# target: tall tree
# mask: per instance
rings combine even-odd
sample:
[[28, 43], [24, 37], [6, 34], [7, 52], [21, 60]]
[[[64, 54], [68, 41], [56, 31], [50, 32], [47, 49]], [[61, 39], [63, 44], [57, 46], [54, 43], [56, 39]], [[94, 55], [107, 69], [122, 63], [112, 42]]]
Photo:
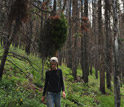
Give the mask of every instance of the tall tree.
[[[16, 0], [11, 8], [11, 10], [8, 17], [8, 23], [9, 21], [8, 26], [8, 37], [7, 37], [5, 46], [1, 61], [0, 68], [0, 79], [2, 79], [2, 78], [4, 67], [6, 60], [9, 50], [11, 44], [14, 38], [19, 30], [20, 26], [21, 26], [23, 21], [25, 21], [26, 18], [27, 20], [27, 6], [28, 8], [27, 4], [28, 2], [24, 0]], [[14, 23], [14, 27], [12, 26]], [[12, 29], [13, 27], [14, 29], [14, 30]]]
[[107, 88], [111, 89], [111, 79], [112, 65], [112, 36], [108, 34], [111, 34], [109, 33], [110, 31], [110, 24], [109, 26], [110, 18], [110, 6], [111, 8], [110, 4], [110, 0], [105, 0], [105, 24], [106, 38], [106, 50], [105, 48], [106, 52], [105, 50], [106, 54], [105, 57], [106, 55], [106, 63], [105, 67], [107, 80]]
[[104, 54], [104, 49], [105, 51], [104, 44], [104, 38], [102, 26], [102, 5], [101, 0], [98, 0], [98, 29], [99, 33], [98, 31], [98, 37], [99, 51], [99, 60], [100, 66], [99, 64], [100, 69], [99, 67], [100, 73], [100, 89], [101, 93], [105, 94], [105, 68], [104, 70], [105, 66], [105, 63], [104, 65], [105, 60], [103, 59], [105, 59]]
[[[86, 30], [83, 34], [83, 37], [81, 39], [81, 49], [82, 53], [81, 56], [82, 60], [81, 63], [82, 69], [83, 79], [85, 83], [88, 83], [89, 67], [88, 58], [88, 41], [89, 43], [88, 38], [88, 33]], [[84, 3], [84, 17], [88, 18], [88, 0], [85, 0]]]
[[[44, 19], [43, 21], [44, 17], [47, 19], [47, 14], [42, 11], [41, 12], [41, 17], [40, 30], [40, 36], [39, 34], [40, 38], [39, 36], [40, 40], [39, 49], [41, 60], [42, 58], [42, 65], [41, 76], [41, 80], [43, 80], [44, 75], [44, 71], [45, 61], [46, 59], [44, 55], [46, 54], [43, 52], [46, 52], [42, 50], [45, 50], [44, 43], [45, 39], [44, 41], [44, 33], [45, 33], [43, 28], [45, 21]], [[45, 3], [45, 0], [43, 0], [44, 5], [43, 3], [41, 7], [42, 8], [44, 8], [44, 6], [48, 7], [49, 0], [47, 0]], [[41, 48], [42, 48], [42, 49], [41, 50]]]
[[123, 73], [124, 65], [123, 63], [124, 59], [124, 40], [123, 42], [124, 34], [124, 29], [123, 31], [124, 25], [124, 0], [122, 0], [123, 4], [123, 12], [121, 13], [121, 17], [119, 22], [120, 22], [119, 26], [120, 24], [120, 35], [121, 33], [120, 38], [123, 40], [120, 40], [120, 48], [121, 46], [120, 51], [120, 67], [121, 75], [122, 83], [124, 83], [124, 71]]
[[72, 0], [69, 0], [69, 4], [68, 2], [69, 8], [69, 13], [67, 14], [69, 14], [68, 18], [69, 24], [69, 32], [68, 30], [69, 34], [68, 32], [67, 46], [67, 67], [72, 68], [72, 21], [70, 20], [72, 20], [71, 16], [72, 8], [71, 10], [72, 6]]
[[31, 18], [28, 26], [27, 24], [27, 40], [26, 44], [25, 51], [27, 54], [28, 56], [30, 54], [31, 48], [32, 36], [33, 31], [32, 30], [32, 22]]
[[118, 43], [119, 38], [118, 25], [118, 18], [119, 20], [118, 15], [118, 5], [116, 0], [113, 0], [113, 12], [114, 14], [113, 19], [114, 23], [113, 21], [114, 26], [113, 30], [114, 28], [114, 58], [115, 62], [114, 60], [115, 65], [114, 74], [114, 89], [115, 103], [115, 107], [120, 107], [120, 102], [121, 98], [120, 93], [120, 78], [119, 63], [119, 41]]
[[98, 48], [98, 28], [97, 30], [98, 26], [97, 20], [98, 22], [97, 18], [98, 16], [99, 15], [95, 14], [97, 10], [97, 6], [98, 8], [96, 0], [92, 0], [92, 5], [93, 11], [92, 15], [93, 13], [93, 18], [92, 25], [93, 23], [92, 27], [94, 39], [94, 47], [95, 47], [93, 55], [94, 54], [95, 55], [94, 58], [95, 56], [94, 60], [95, 74], [97, 80], [98, 78], [98, 72], [99, 68], [98, 63], [99, 65], [98, 60], [99, 62], [98, 57], [99, 59], [98, 55], [99, 57], [98, 53], [99, 55]]
[[79, 0], [73, 0], [73, 9], [72, 13], [73, 19], [73, 26], [72, 24], [73, 34], [72, 32], [73, 36], [73, 47], [72, 52], [73, 50], [72, 57], [72, 74], [75, 80], [76, 78], [77, 80], [77, 73], [78, 61], [77, 63], [78, 59], [77, 48], [78, 39], [78, 35], [77, 37], [78, 33], [78, 29], [79, 31], [78, 25], [79, 27], [79, 20], [78, 22], [79, 16], [78, 1]]

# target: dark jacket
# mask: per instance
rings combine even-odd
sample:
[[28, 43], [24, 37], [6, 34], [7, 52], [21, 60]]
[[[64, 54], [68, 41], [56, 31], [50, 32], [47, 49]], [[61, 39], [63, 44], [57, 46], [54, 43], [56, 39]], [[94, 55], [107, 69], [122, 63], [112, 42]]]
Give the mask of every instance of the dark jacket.
[[45, 80], [45, 84], [43, 94], [44, 97], [46, 93], [46, 91], [49, 92], [60, 92], [61, 90], [64, 91], [65, 89], [64, 88], [64, 84], [63, 79], [62, 70], [58, 68], [57, 70], [53, 70], [53, 71], [50, 70], [46, 71]]

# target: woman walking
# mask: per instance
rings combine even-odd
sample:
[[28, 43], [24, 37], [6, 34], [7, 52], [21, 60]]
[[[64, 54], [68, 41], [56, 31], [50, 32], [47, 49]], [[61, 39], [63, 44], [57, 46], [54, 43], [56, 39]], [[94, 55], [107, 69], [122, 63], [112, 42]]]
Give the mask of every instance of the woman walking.
[[45, 84], [43, 93], [42, 100], [43, 101], [45, 100], [45, 96], [46, 94], [47, 106], [48, 107], [55, 107], [53, 106], [57, 107], [61, 107], [60, 98], [61, 100], [60, 96], [61, 97], [60, 93], [62, 89], [62, 94], [65, 99], [66, 96], [65, 91], [63, 78], [62, 71], [62, 70], [58, 68], [58, 59], [56, 57], [52, 57], [50, 60], [50, 70], [46, 71], [45, 80]]

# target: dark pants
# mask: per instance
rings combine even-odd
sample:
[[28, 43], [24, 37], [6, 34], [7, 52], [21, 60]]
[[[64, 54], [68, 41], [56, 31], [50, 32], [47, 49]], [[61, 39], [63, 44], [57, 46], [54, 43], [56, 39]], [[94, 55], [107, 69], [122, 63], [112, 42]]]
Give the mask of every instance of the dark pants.
[[47, 107], [54, 107], [55, 104], [55, 107], [61, 107], [60, 100], [60, 92], [47, 92]]

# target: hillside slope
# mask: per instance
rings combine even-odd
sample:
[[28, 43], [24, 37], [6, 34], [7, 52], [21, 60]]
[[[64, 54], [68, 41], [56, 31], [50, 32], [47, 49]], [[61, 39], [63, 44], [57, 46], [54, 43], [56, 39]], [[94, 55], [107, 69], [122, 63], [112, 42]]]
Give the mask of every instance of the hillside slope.
[[[2, 81], [0, 81], [0, 107], [46, 107], [46, 105], [41, 102], [42, 93], [43, 89], [44, 81], [41, 81], [41, 67], [42, 69], [41, 59], [36, 56], [33, 55], [27, 56], [23, 50], [17, 48], [11, 47], [9, 55], [8, 55], [3, 77]], [[59, 67], [63, 70], [64, 79], [67, 97], [61, 101], [62, 107], [114, 107], [114, 99], [113, 90], [111, 91], [107, 89], [106, 90], [106, 94], [102, 95], [99, 90], [99, 80], [100, 79], [96, 80], [94, 75], [95, 74], [95, 70], [93, 68], [93, 73], [92, 77], [90, 74], [89, 78], [89, 82], [88, 84], [84, 84], [82, 79], [79, 77], [83, 74], [81, 74], [81, 70], [79, 67], [78, 72], [78, 81], [74, 81], [70, 69], [63, 65]], [[124, 107], [124, 84], [121, 88], [121, 107]], [[2, 47], [0, 47], [0, 56], [2, 56]], [[45, 70], [48, 69], [48, 65], [46, 62], [45, 69]]]

